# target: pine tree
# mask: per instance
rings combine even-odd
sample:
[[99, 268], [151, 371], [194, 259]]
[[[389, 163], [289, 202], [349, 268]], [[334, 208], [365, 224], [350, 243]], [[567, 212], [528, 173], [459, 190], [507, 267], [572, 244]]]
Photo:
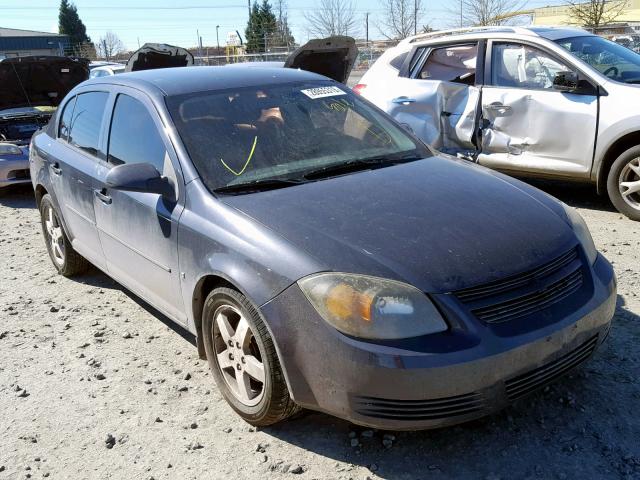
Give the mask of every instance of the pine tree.
[[260, 15], [260, 9], [256, 1], [253, 5], [245, 32], [246, 40], [246, 49], [248, 53], [260, 52], [261, 38], [260, 40], [261, 35], [260, 26], [261, 22]]
[[257, 53], [264, 52], [270, 48], [273, 44], [274, 35], [277, 30], [277, 21], [270, 4], [268, 0], [263, 0], [262, 4], [258, 5], [257, 0], [253, 5], [245, 33], [248, 53]]
[[59, 11], [59, 33], [64, 34], [69, 36], [75, 54], [78, 54], [84, 48], [83, 45], [91, 44], [91, 40], [86, 31], [86, 27], [79, 17], [76, 6], [68, 0], [61, 0]]

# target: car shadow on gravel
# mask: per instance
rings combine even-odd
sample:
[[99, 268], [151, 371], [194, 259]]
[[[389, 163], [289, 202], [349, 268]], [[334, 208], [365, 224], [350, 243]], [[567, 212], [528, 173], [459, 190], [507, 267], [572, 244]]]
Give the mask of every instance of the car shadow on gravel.
[[[619, 297], [611, 335], [588, 362], [563, 378], [496, 414], [457, 426], [428, 431], [408, 432], [394, 432], [372, 431], [320, 413], [306, 412], [298, 418], [261, 430], [279, 439], [326, 457], [367, 468], [378, 478], [393, 479], [432, 478], [470, 478], [487, 479], [528, 478], [640, 478], [640, 447], [636, 437], [640, 421], [628, 417], [640, 397], [640, 382], [633, 372], [638, 366], [640, 348], [637, 341], [640, 317], [627, 309], [623, 298]], [[337, 467], [336, 472], [326, 474], [328, 479], [348, 474]]]
[[596, 188], [593, 184], [550, 180], [532, 180], [528, 179], [526, 182], [535, 187], [553, 196], [571, 206], [577, 208], [614, 212], [616, 211], [606, 195], [598, 195]]
[[36, 208], [34, 192], [31, 184], [26, 184], [22, 185], [14, 185], [0, 189], [0, 205], [12, 208], [24, 209], [27, 208]]
[[194, 335], [183, 327], [175, 322], [159, 311], [122, 285], [118, 283], [106, 274], [94, 266], [90, 266], [88, 271], [82, 275], [74, 277], [72, 281], [85, 285], [101, 289], [116, 290], [123, 293], [153, 317], [161, 322], [183, 338], [193, 346], [196, 347], [196, 340]]

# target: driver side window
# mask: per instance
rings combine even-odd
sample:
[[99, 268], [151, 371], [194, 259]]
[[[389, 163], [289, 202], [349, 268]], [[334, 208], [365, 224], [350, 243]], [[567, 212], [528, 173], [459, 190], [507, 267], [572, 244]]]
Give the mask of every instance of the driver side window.
[[540, 89], [549, 90], [553, 89], [553, 80], [558, 72], [570, 70], [569, 68], [541, 50], [527, 45], [504, 43], [494, 43], [492, 47], [492, 85], [502, 87], [509, 87], [531, 89]]

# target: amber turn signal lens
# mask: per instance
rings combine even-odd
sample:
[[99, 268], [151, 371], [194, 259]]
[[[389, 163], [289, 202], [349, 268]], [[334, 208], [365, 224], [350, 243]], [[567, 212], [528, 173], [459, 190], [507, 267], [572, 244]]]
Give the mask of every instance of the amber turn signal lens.
[[373, 298], [367, 294], [359, 292], [349, 285], [342, 283], [332, 288], [329, 292], [325, 300], [326, 308], [330, 313], [343, 320], [352, 317], [356, 314], [366, 321], [371, 321], [371, 310]]

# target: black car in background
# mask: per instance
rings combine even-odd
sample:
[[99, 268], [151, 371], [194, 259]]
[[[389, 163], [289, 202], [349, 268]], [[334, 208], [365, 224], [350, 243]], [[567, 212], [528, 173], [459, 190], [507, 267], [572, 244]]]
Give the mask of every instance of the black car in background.
[[10, 185], [30, 182], [28, 161], [29, 153], [29, 143], [33, 134], [48, 123], [58, 104], [72, 88], [89, 77], [88, 60], [74, 58], [50, 56], [29, 56], [27, 57], [8, 58], [0, 61], [0, 188]]

